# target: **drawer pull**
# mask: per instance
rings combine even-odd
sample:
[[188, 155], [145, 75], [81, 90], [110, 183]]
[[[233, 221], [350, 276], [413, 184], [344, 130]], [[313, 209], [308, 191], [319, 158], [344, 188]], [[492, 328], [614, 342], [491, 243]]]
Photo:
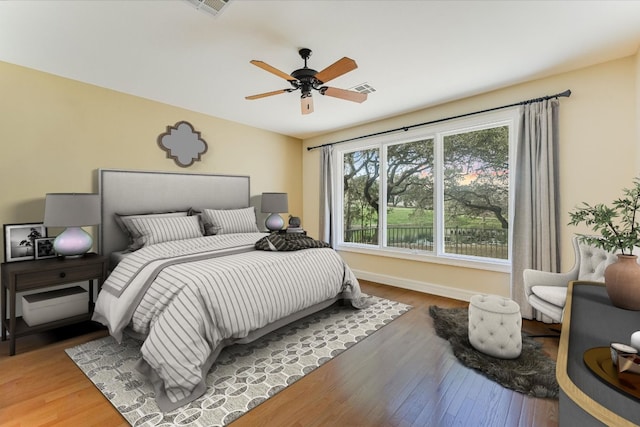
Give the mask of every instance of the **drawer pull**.
[[64, 278], [66, 277], [66, 273], [64, 272], [60, 272], [59, 276], [60, 278]]

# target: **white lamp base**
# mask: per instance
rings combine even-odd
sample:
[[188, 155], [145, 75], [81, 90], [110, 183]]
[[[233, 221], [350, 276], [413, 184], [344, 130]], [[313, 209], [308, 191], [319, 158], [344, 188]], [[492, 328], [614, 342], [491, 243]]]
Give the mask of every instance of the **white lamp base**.
[[280, 215], [276, 213], [271, 213], [267, 218], [265, 222], [265, 225], [268, 230], [273, 231], [277, 231], [282, 229], [284, 225], [284, 220]]
[[68, 227], [59, 235], [55, 239], [53, 245], [55, 251], [58, 255], [71, 258], [72, 257], [80, 257], [90, 250], [93, 245], [93, 239], [86, 231], [79, 227]]

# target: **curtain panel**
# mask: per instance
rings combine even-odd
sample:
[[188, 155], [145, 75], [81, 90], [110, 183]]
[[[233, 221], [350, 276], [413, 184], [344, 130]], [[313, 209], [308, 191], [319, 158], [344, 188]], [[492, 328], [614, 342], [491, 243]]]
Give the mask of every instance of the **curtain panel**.
[[523, 271], [527, 268], [558, 273], [559, 263], [559, 247], [558, 234], [559, 224], [558, 175], [557, 158], [559, 133], [558, 128], [559, 102], [556, 98], [527, 104], [520, 107], [520, 129], [516, 145], [515, 161], [516, 165], [512, 252], [511, 298], [519, 304], [524, 318], [550, 322], [550, 318], [536, 311], [527, 301], [523, 284]]
[[333, 146], [324, 146], [321, 151], [320, 160], [320, 215], [319, 219], [320, 225], [320, 239], [328, 243], [335, 248], [334, 229], [333, 204], [333, 160], [334, 162]]

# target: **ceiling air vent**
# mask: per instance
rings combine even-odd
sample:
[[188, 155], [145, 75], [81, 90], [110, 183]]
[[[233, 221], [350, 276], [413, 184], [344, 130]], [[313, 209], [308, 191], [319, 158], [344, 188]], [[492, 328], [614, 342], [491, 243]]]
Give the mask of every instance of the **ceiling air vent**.
[[350, 88], [348, 89], [350, 90], [366, 94], [375, 92], [376, 90], [369, 84], [365, 82], [365, 83], [360, 84]]
[[197, 9], [211, 14], [215, 16], [220, 14], [232, 0], [186, 0], [194, 5]]

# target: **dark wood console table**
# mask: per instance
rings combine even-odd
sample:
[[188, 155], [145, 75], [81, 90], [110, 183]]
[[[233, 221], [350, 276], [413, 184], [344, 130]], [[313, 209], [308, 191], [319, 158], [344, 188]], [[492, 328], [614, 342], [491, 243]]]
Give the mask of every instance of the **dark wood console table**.
[[640, 312], [621, 309], [613, 306], [610, 301], [603, 283], [575, 281], [569, 284], [558, 354], [556, 374], [560, 388], [559, 407], [559, 426], [629, 426], [640, 425], [640, 400], [626, 394], [614, 388], [597, 377], [584, 363], [583, 356], [586, 350], [596, 347], [607, 347], [612, 342], [619, 342], [629, 344], [631, 334], [640, 328]]

